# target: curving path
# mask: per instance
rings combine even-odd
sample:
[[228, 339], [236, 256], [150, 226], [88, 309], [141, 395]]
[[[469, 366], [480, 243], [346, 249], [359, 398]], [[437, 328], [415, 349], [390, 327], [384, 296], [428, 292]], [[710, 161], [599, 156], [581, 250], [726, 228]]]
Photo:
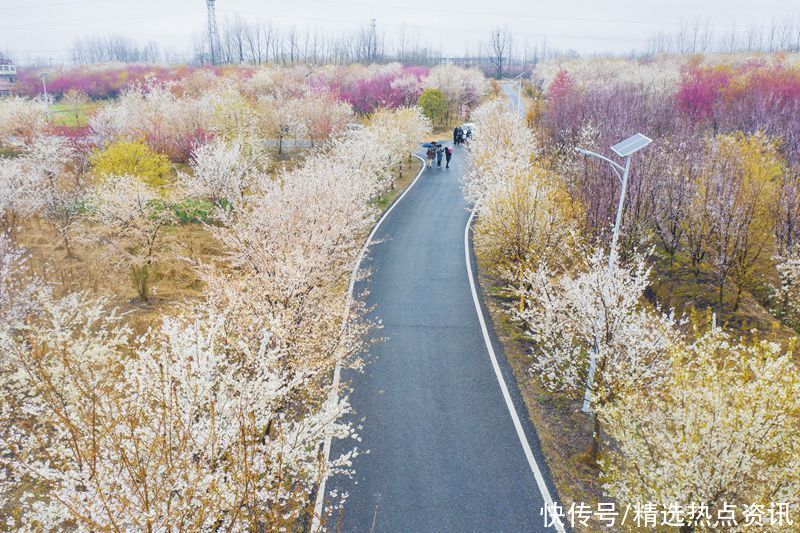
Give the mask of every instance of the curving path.
[[[376, 334], [385, 340], [372, 347], [363, 373], [343, 372], [341, 378], [352, 386], [351, 401], [362, 424], [360, 448], [370, 451], [354, 459], [355, 478], [335, 477], [329, 480], [326, 488], [349, 492], [349, 499], [328, 530], [337, 530], [337, 522], [345, 532], [407, 532], [426, 531], [527, 532], [544, 530], [541, 514], [545, 494], [556, 496], [545, 470], [537, 479], [533, 472], [545, 469], [536, 438], [501, 350], [497, 354], [498, 366], [493, 364], [476, 307], [465, 258], [465, 228], [471, 215], [461, 193], [459, 179], [466, 167], [464, 148], [458, 148], [450, 169], [427, 169], [381, 224], [363, 266], [373, 271], [356, 291], [369, 288], [367, 302], [384, 327]], [[497, 373], [510, 385], [505, 397]], [[488, 323], [488, 332], [496, 351], [499, 347]], [[522, 414], [515, 423], [510, 406]], [[341, 451], [334, 441], [333, 454]]]
[[524, 119], [526, 110], [526, 106], [524, 100], [519, 102], [519, 88], [517, 83], [503, 83], [501, 86], [509, 100], [509, 105], [512, 112], [515, 113], [519, 112], [519, 115]]

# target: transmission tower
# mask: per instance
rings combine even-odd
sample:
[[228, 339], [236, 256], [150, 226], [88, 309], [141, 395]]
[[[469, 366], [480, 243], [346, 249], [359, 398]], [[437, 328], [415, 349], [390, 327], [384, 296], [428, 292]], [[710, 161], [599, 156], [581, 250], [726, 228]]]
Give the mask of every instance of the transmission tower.
[[218, 47], [217, 47], [219, 40], [215, 12], [215, 0], [206, 0], [207, 6], [208, 28], [208, 38], [212, 65], [216, 65], [218, 60], [217, 55]]

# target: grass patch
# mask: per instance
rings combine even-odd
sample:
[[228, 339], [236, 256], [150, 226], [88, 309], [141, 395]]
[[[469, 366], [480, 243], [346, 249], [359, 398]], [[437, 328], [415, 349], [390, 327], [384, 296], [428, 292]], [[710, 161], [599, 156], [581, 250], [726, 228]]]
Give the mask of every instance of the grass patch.
[[19, 157], [20, 153], [19, 149], [14, 147], [8, 146], [0, 146], [0, 157], [7, 158], [12, 158]]
[[212, 215], [216, 207], [211, 201], [200, 199], [187, 199], [180, 202], [170, 205], [175, 214], [180, 224], [201, 223], [205, 224], [211, 222]]
[[101, 106], [101, 102], [95, 101], [91, 101], [75, 109], [71, 105], [63, 103], [56, 103], [50, 106], [51, 116], [51, 120], [54, 125], [63, 126], [73, 128], [86, 126], [93, 113]]

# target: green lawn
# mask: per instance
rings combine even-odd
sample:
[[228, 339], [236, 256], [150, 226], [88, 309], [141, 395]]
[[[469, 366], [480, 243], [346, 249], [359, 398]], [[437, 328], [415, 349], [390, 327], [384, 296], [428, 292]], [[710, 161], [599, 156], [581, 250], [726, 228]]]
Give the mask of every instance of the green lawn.
[[50, 108], [52, 122], [56, 125], [71, 127], [80, 127], [88, 125], [88, 120], [101, 104], [100, 102], [88, 102], [75, 110], [70, 105], [62, 103], [53, 104]]

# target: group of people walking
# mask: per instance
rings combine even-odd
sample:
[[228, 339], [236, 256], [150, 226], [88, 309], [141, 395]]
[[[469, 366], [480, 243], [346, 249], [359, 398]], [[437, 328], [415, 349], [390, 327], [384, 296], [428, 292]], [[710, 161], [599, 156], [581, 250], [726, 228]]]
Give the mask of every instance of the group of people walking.
[[453, 154], [453, 148], [444, 146], [440, 143], [433, 141], [426, 151], [427, 167], [432, 168], [434, 159], [436, 159], [437, 167], [441, 167], [443, 157], [446, 161], [445, 168], [448, 168]]
[[461, 145], [470, 140], [472, 135], [472, 129], [467, 129], [466, 133], [461, 126], [457, 126], [453, 132], [453, 141], [454, 145]]
[[441, 143], [434, 141], [423, 145], [427, 147], [426, 156], [426, 163], [428, 168], [432, 168], [435, 159], [438, 168], [442, 166], [442, 160], [445, 159], [445, 169], [449, 167], [454, 151], [453, 147], [467, 143], [472, 139], [472, 133], [471, 124], [465, 124], [466, 127], [458, 126], [453, 130], [453, 146], [445, 146]]

